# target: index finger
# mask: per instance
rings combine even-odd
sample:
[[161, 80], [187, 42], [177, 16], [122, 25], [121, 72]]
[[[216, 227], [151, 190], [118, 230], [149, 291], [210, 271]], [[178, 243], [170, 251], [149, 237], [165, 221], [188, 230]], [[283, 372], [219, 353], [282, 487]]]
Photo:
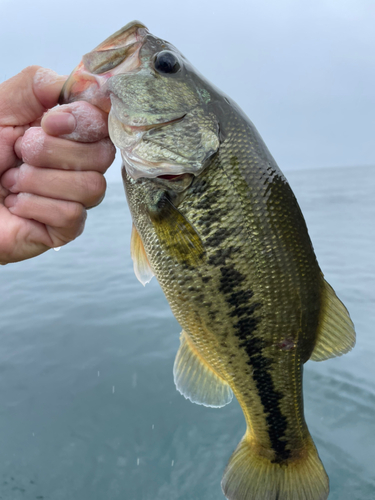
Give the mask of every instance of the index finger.
[[[108, 137], [108, 114], [89, 103], [84, 101], [79, 101], [60, 106], [49, 111], [42, 117], [41, 126], [46, 134], [57, 137], [57, 136], [79, 142], [95, 142]], [[72, 124], [71, 128], [66, 126], [67, 123]]]
[[25, 133], [16, 146], [19, 155], [25, 163], [43, 168], [47, 168], [82, 171], [89, 170], [95, 170], [99, 172], [104, 173], [114, 160], [115, 154], [115, 148], [108, 137], [91, 144], [87, 143], [72, 141], [59, 137], [54, 137], [47, 134], [40, 127], [31, 127]]

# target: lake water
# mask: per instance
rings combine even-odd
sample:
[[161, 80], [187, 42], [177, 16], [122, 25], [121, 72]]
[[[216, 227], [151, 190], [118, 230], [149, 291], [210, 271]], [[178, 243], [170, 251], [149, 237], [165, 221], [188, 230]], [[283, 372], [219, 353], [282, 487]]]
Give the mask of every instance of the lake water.
[[[38, 258], [0, 268], [1, 311], [0, 330], [0, 499], [12, 500], [222, 500], [220, 480], [227, 461], [245, 431], [244, 417], [236, 401], [221, 409], [211, 409], [189, 403], [175, 390], [172, 373], [174, 357], [179, 345], [180, 330], [155, 279], [144, 288], [135, 278], [129, 253], [131, 222], [121, 184], [109, 184], [107, 197], [100, 207], [90, 212], [85, 233], [76, 241], [57, 252], [51, 250]], [[304, 388], [306, 419], [330, 479], [331, 489], [330, 500], [373, 500], [375, 496], [375, 229], [375, 167], [286, 172], [304, 213], [318, 258], [327, 279], [348, 308], [356, 327], [358, 338], [356, 349], [348, 355], [321, 363], [308, 362], [305, 369]]]

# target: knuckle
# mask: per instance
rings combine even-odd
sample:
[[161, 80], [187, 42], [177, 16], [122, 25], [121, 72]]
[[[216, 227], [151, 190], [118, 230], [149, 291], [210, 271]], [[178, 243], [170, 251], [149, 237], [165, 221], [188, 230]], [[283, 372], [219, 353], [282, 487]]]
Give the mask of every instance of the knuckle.
[[50, 228], [49, 230], [52, 243], [53, 247], [66, 245], [81, 235], [84, 229], [87, 216], [86, 210], [82, 206], [81, 215], [79, 218], [74, 219], [74, 223], [70, 227], [56, 228]]
[[108, 135], [108, 131], [107, 120], [103, 112], [91, 104], [85, 101], [78, 101], [68, 105], [73, 115], [75, 116], [77, 124], [74, 134], [75, 134], [74, 139], [87, 143], [91, 143], [96, 142]]
[[90, 208], [95, 206], [100, 203], [104, 196], [106, 189], [106, 181], [104, 177], [100, 172], [93, 171], [86, 172], [80, 173], [80, 178], [79, 191], [77, 191], [76, 201], [82, 203], [85, 207]]
[[78, 224], [79, 226], [84, 216], [84, 207], [79, 203], [71, 202], [67, 202], [64, 217], [64, 227], [71, 229], [74, 229]]
[[82, 216], [81, 221], [80, 219], [80, 224], [77, 226], [75, 238], [81, 235], [84, 229], [86, 220], [87, 218], [87, 213], [85, 209], [83, 209]]
[[27, 76], [34, 76], [34, 75], [40, 68], [40, 66], [38, 65], [29, 65], [21, 71], [21, 73]]
[[25, 131], [22, 141], [21, 148], [21, 152], [24, 163], [29, 163], [34, 165], [38, 165], [41, 158], [42, 158], [45, 147], [46, 136], [43, 131], [40, 127], [31, 127]]
[[107, 145], [108, 151], [108, 157], [110, 162], [109, 165], [111, 165], [115, 158], [116, 154], [116, 148], [112, 141], [108, 138], [107, 141], [108, 147]]
[[98, 148], [97, 163], [101, 168], [101, 172], [104, 168], [104, 171], [111, 165], [115, 158], [116, 152], [116, 148], [108, 137], [98, 142]]
[[105, 193], [106, 189], [106, 180], [102, 174], [96, 172], [92, 172], [89, 189], [90, 191], [90, 205], [97, 203], [102, 199]]

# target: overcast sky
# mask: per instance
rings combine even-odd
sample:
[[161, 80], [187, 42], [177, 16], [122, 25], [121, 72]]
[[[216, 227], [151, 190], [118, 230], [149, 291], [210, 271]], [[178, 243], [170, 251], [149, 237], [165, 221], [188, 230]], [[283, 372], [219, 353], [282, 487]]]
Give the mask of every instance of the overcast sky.
[[[1, 52], [0, 81], [9, 78], [29, 64], [39, 64], [66, 75], [78, 64], [82, 55], [92, 49], [111, 34], [133, 19], [141, 20], [152, 33], [173, 43], [207, 78], [237, 101], [256, 126], [282, 170], [336, 166], [375, 165], [375, 2], [371, 0], [316, 0], [312, 2], [292, 0], [205, 0], [144, 0], [140, 1], [108, 0], [66, 0], [55, 2], [48, 0], [0, 0], [0, 40]], [[120, 179], [119, 158], [108, 174], [109, 180]]]

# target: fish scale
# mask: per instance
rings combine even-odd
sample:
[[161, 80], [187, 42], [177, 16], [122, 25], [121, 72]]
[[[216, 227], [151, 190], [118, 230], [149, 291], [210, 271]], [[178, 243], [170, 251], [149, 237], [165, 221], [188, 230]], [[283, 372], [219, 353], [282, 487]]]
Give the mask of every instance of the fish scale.
[[304, 419], [302, 387], [303, 364], [309, 359], [319, 361], [349, 352], [355, 341], [354, 328], [347, 311], [323, 276], [316, 259], [303, 216], [290, 187], [254, 126], [235, 103], [204, 79], [174, 46], [150, 34], [140, 22], [132, 22], [85, 56], [64, 86], [61, 102], [84, 99], [110, 110], [109, 127], [111, 138], [122, 151], [124, 184], [133, 222], [131, 250], [136, 276], [144, 284], [156, 276], [183, 331], [174, 366], [176, 388], [191, 401], [213, 407], [225, 406], [236, 395], [247, 423], [246, 433], [229, 460], [222, 482], [223, 492], [229, 500], [326, 500], [329, 492], [328, 479]]

